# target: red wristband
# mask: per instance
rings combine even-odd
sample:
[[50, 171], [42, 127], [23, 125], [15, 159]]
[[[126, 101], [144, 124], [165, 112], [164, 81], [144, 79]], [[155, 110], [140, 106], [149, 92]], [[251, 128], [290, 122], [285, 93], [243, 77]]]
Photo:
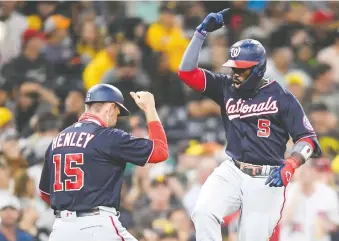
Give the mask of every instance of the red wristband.
[[300, 166], [300, 162], [295, 158], [294, 157], [290, 157], [288, 158], [283, 162], [287, 165], [291, 165], [293, 169], [294, 168], [295, 169], [299, 167]]

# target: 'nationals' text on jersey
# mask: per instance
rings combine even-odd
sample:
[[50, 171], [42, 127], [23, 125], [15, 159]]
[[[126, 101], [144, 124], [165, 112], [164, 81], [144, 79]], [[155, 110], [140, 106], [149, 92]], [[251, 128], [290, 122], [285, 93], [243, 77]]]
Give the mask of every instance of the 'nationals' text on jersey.
[[232, 86], [232, 82], [231, 77], [223, 74], [216, 74], [206, 70], [203, 70], [205, 74], [205, 89], [202, 93], [215, 101], [221, 108], [222, 117], [226, 132], [226, 137], [228, 141], [226, 153], [233, 158], [240, 161], [260, 165], [280, 165], [284, 158], [284, 154], [286, 150], [286, 144], [291, 136], [294, 142], [306, 137], [316, 137], [315, 133], [304, 112], [300, 104], [294, 96], [287, 90], [282, 87], [275, 81], [265, 79], [265, 83], [253, 98], [244, 99], [240, 97]]

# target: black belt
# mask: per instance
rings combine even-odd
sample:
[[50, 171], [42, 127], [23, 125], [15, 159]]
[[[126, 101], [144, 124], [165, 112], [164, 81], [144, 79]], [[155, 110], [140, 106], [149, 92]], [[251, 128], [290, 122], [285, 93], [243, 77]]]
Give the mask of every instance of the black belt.
[[263, 165], [255, 165], [242, 162], [232, 159], [232, 160], [237, 168], [238, 168], [243, 172], [248, 175], [253, 177], [260, 176], [269, 176], [272, 172], [274, 170], [279, 167], [275, 166]]
[[[93, 209], [81, 211], [76, 211], [76, 216], [79, 217], [92, 216], [99, 215], [100, 213], [100, 212], [99, 208], [93, 208]], [[56, 217], [57, 218], [61, 218], [61, 214], [62, 210], [54, 210], [54, 214]]]

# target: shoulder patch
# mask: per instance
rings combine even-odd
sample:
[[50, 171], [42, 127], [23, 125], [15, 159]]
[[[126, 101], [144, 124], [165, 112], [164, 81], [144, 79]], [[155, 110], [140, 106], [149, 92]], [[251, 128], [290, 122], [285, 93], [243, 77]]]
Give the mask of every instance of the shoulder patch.
[[309, 120], [305, 114], [303, 118], [303, 123], [306, 129], [308, 129], [310, 131], [314, 132], [314, 130]]

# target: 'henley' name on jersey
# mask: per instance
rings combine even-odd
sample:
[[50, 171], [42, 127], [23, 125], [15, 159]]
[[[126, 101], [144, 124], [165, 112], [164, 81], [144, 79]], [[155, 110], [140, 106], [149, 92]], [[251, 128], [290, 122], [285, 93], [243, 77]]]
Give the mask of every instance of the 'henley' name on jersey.
[[90, 140], [92, 140], [95, 135], [89, 133], [83, 132], [79, 133], [77, 132], [69, 132], [65, 133], [62, 133], [53, 139], [52, 146], [52, 150], [56, 149], [54, 148], [67, 147], [77, 147], [86, 148], [86, 147]]
[[245, 104], [245, 100], [241, 99], [237, 100], [239, 101], [234, 101], [234, 99], [233, 98], [229, 98], [226, 103], [226, 113], [228, 114], [229, 120], [231, 120], [237, 118], [244, 118], [252, 116], [258, 116], [264, 114], [273, 114], [278, 112], [278, 107], [277, 102], [276, 100], [272, 101], [272, 97], [271, 95], [266, 102], [262, 102], [257, 104]]

